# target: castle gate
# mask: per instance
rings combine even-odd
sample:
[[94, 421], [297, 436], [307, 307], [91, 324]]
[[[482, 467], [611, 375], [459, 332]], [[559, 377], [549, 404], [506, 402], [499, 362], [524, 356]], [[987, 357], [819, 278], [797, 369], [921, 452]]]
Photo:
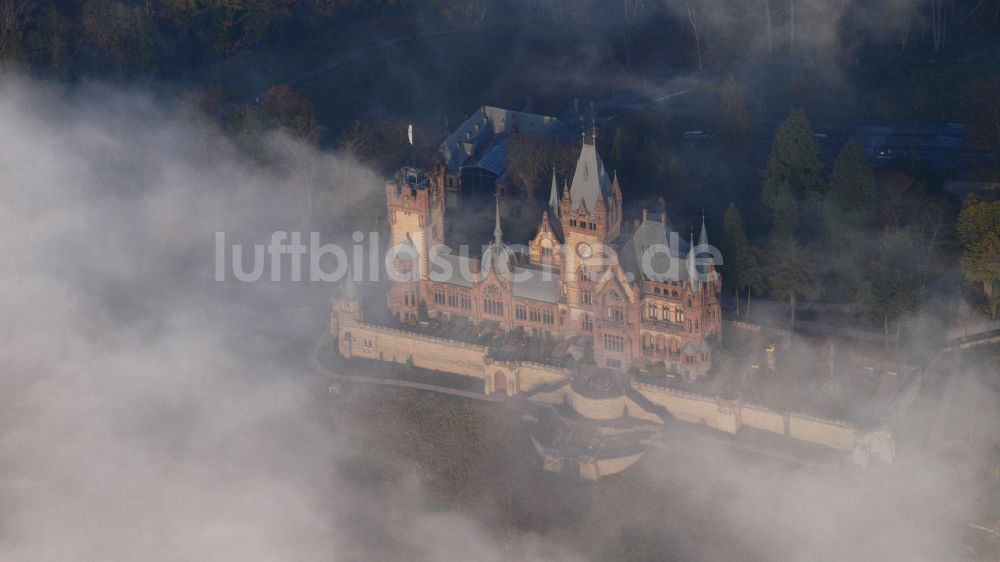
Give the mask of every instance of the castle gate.
[[507, 378], [502, 371], [496, 371], [494, 375], [494, 393], [500, 393], [507, 394]]

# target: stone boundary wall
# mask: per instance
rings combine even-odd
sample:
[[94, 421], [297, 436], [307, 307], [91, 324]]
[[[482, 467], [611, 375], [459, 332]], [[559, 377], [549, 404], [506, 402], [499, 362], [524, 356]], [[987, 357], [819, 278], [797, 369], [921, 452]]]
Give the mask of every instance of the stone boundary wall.
[[524, 362], [496, 362], [505, 365], [516, 372], [518, 383], [518, 391], [523, 392], [529, 392], [541, 386], [567, 379], [571, 376], [571, 372], [567, 369], [525, 360]]
[[[737, 434], [743, 425], [800, 440], [836, 449], [854, 451], [855, 462], [865, 465], [872, 456], [890, 463], [895, 455], [892, 434], [883, 429], [864, 431], [843, 420], [825, 419], [795, 412], [780, 413], [757, 404], [742, 403], [633, 380], [631, 386], [650, 402], [664, 408], [674, 417], [685, 422], [698, 423], [726, 433]], [[498, 371], [507, 376], [508, 394], [531, 391], [541, 386], [567, 379], [572, 373], [567, 369], [531, 362], [494, 361], [487, 356], [489, 349], [485, 346], [419, 334], [372, 324], [356, 322], [343, 322], [336, 337], [341, 355], [404, 363], [411, 357], [415, 366], [483, 379], [487, 395], [494, 393], [493, 374]], [[597, 419], [609, 419], [621, 416], [627, 406], [630, 416], [650, 420], [658, 417], [624, 395], [618, 400], [594, 400], [593, 404], [567, 387], [559, 389], [540, 401], [551, 402], [568, 392], [575, 408]], [[344, 341], [349, 332], [352, 341]]]
[[618, 396], [596, 399], [590, 398], [576, 392], [570, 387], [568, 395], [570, 399], [572, 408], [579, 414], [585, 418], [597, 420], [608, 420], [620, 418], [624, 415], [627, 403], [624, 393]]
[[633, 388], [653, 403], [663, 407], [679, 420], [703, 425], [735, 435], [744, 425], [806, 442], [840, 450], [852, 451], [856, 463], [866, 465], [873, 456], [885, 462], [890, 462], [896, 457], [891, 433], [884, 429], [862, 430], [843, 420], [826, 419], [795, 412], [781, 413], [756, 404], [744, 404], [648, 383], [633, 381]]
[[712, 428], [734, 434], [738, 431], [738, 421], [736, 411], [716, 398], [651, 384], [633, 381], [632, 386], [653, 403], [663, 407], [674, 417], [683, 421], [702, 424]]
[[[521, 392], [527, 392], [546, 384], [554, 383], [569, 378], [570, 370], [534, 362], [493, 361], [488, 355], [489, 347], [445, 338], [441, 338], [363, 322], [346, 321], [341, 323], [338, 334], [333, 334], [337, 339], [339, 352], [345, 356], [387, 361], [403, 364], [411, 357], [414, 366], [483, 379], [487, 395], [494, 392], [494, 373], [501, 372], [507, 380], [507, 393], [511, 395]], [[344, 340], [348, 333], [351, 338], [350, 342]]]
[[442, 337], [427, 335], [401, 329], [364, 322], [350, 322], [345, 324], [345, 328], [357, 326], [377, 331], [383, 333], [400, 335], [410, 339], [434, 343], [444, 343], [454, 347], [461, 347], [479, 350], [485, 353], [489, 348], [482, 345]]
[[782, 414], [757, 405], [749, 404], [744, 404], [741, 410], [741, 421], [743, 425], [770, 432], [780, 434], [784, 434], [785, 430], [785, 419]]
[[[341, 355], [394, 362], [404, 364], [412, 357], [413, 364], [418, 367], [444, 371], [482, 379], [486, 378], [484, 358], [488, 348], [441, 338], [435, 338], [371, 324], [353, 322], [342, 325], [338, 339]], [[351, 342], [342, 341], [350, 333]]]

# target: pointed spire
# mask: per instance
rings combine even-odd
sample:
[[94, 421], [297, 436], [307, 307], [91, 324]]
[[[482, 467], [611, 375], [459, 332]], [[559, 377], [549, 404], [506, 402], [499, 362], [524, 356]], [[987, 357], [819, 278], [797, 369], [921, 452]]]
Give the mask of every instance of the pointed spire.
[[496, 206], [495, 220], [494, 239], [494, 244], [502, 244], [502, 233], [500, 220], [499, 201], [499, 197], [497, 197]]
[[553, 214], [558, 219], [560, 214], [559, 209], [560, 201], [558, 191], [555, 169], [553, 169], [550, 195], [548, 204], [553, 213]]
[[704, 208], [702, 211], [702, 220], [701, 229], [698, 242], [698, 245], [703, 247], [708, 245], [708, 237], [706, 228], [705, 219]]
[[695, 254], [695, 249], [693, 233], [693, 229], [689, 229], [689, 251], [687, 257], [687, 269], [691, 288], [693, 292], [698, 293], [699, 283], [697, 279], [698, 272], [696, 267]]

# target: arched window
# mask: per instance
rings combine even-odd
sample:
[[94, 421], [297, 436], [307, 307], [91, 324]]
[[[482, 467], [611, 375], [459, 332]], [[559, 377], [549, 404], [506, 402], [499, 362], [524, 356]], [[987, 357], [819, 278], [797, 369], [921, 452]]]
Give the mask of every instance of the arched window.
[[484, 312], [491, 315], [500, 316], [504, 315], [504, 305], [501, 299], [500, 290], [495, 286], [488, 286], [485, 292], [484, 301]]
[[654, 347], [653, 346], [653, 339], [651, 335], [645, 332], [642, 336], [642, 346], [644, 351], [653, 351]]

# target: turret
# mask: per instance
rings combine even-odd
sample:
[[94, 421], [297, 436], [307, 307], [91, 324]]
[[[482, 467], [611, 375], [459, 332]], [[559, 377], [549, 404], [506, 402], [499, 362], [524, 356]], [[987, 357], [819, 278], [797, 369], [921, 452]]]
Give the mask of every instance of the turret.
[[703, 252], [708, 245], [708, 238], [705, 221], [704, 209], [702, 212], [702, 220], [700, 233], [699, 237], [698, 244], [701, 248]]
[[558, 220], [560, 216], [560, 200], [558, 194], [558, 190], [555, 170], [553, 169], [550, 194], [548, 203], [549, 209], [555, 219]]
[[510, 272], [516, 260], [516, 256], [512, 248], [503, 243], [500, 219], [499, 201], [498, 199], [496, 206], [495, 218], [494, 241], [485, 249], [482, 258], [482, 268], [484, 275], [491, 271], [502, 275]]
[[332, 306], [331, 310], [330, 325], [331, 334], [337, 337], [341, 328], [347, 323], [363, 321], [363, 315], [360, 292], [353, 278], [352, 272], [348, 269], [344, 280], [341, 284], [339, 292], [331, 300]]
[[687, 269], [691, 291], [695, 293], [698, 293], [700, 289], [699, 273], [696, 266], [696, 255], [693, 233], [693, 229], [690, 233], [690, 238], [689, 249], [687, 257]]
[[443, 176], [439, 173], [429, 175], [419, 168], [405, 167], [400, 170], [392, 181], [388, 182], [386, 189], [392, 247], [400, 247], [406, 244], [413, 244], [418, 254], [418, 272], [420, 280], [426, 280], [429, 272], [430, 254], [434, 248], [444, 243], [444, 189], [442, 180]]

